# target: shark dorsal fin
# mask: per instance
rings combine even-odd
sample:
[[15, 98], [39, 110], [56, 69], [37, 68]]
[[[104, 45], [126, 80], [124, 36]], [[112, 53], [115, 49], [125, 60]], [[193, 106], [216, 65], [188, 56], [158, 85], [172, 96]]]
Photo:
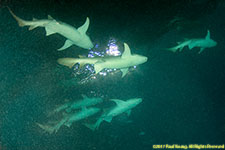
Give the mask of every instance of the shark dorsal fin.
[[131, 54], [129, 46], [125, 43], [124, 44], [124, 51], [122, 55], [122, 58], [125, 58], [131, 56]]
[[112, 99], [110, 100], [114, 102], [119, 106], [125, 103], [124, 101], [117, 99]]
[[48, 15], [48, 19], [50, 20], [54, 20], [54, 18], [50, 15]]
[[85, 22], [82, 26], [78, 28], [78, 32], [80, 32], [82, 34], [86, 34], [87, 29], [88, 31], [89, 24], [90, 22], [88, 16]]
[[207, 34], [205, 38], [206, 39], [210, 39], [210, 32], [211, 31], [207, 30]]

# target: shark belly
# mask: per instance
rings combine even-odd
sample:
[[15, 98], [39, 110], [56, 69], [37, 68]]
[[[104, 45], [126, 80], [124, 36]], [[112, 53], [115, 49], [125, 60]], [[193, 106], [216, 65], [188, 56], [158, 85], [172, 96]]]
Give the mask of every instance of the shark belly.
[[109, 116], [114, 117], [123, 113], [127, 111], [128, 109], [129, 111], [129, 107], [116, 107], [116, 108], [109, 112], [107, 116]]
[[132, 62], [125, 60], [124, 60], [120, 58], [113, 58], [109, 60], [107, 60], [104, 62], [99, 64], [101, 67], [111, 69], [116, 69], [127, 68], [131, 66], [133, 66]]
[[45, 26], [47, 33], [49, 32], [51, 34], [47, 34], [49, 35], [52, 34], [57, 33], [74, 42], [78, 42], [80, 39], [80, 33], [73, 27], [67, 24], [63, 23], [64, 24], [60, 23], [59, 23], [55, 21], [52, 21]]

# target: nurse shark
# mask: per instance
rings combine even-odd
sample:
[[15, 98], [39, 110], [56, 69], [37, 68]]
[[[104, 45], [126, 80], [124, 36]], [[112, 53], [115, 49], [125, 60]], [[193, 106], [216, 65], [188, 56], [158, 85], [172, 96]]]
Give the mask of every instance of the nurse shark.
[[58, 59], [58, 63], [62, 65], [69, 66], [67, 67], [73, 68], [71, 67], [77, 63], [78, 63], [82, 66], [86, 64], [90, 64], [94, 65], [94, 69], [96, 74], [100, 72], [101, 70], [106, 69], [120, 69], [122, 72], [122, 77], [124, 77], [128, 72], [129, 67], [136, 66], [142, 64], [146, 62], [148, 58], [144, 56], [135, 54], [131, 54], [131, 52], [129, 47], [125, 42], [124, 44], [124, 51], [122, 55], [122, 56], [99, 57], [89, 58], [62, 58]]
[[85, 124], [86, 126], [92, 130], [98, 129], [100, 125], [104, 120], [108, 122], [111, 122], [113, 118], [114, 117], [115, 117], [123, 113], [127, 113], [128, 115], [129, 116], [131, 112], [131, 109], [135, 107], [142, 102], [142, 98], [132, 98], [134, 99], [130, 99], [126, 101], [121, 100], [117, 99], [112, 99], [110, 100], [116, 103], [116, 106], [111, 109], [108, 111], [102, 114], [98, 119], [95, 124]]
[[173, 52], [176, 52], [178, 50], [182, 51], [182, 50], [185, 46], [189, 46], [188, 47], [190, 50], [195, 47], [200, 47], [200, 51], [198, 53], [200, 54], [205, 48], [209, 48], [213, 47], [217, 45], [217, 42], [211, 39], [210, 36], [210, 32], [208, 29], [207, 34], [205, 38], [197, 39], [190, 39], [183, 42], [178, 42], [178, 45], [174, 47], [167, 49]]
[[86, 33], [88, 29], [89, 25], [90, 22], [88, 17], [83, 25], [77, 29], [70, 25], [59, 21], [57, 21], [49, 15], [48, 14], [48, 19], [41, 19], [39, 20], [34, 18], [32, 21], [27, 21], [22, 19], [17, 16], [16, 16], [8, 7], [9, 11], [16, 20], [21, 27], [25, 26], [29, 26], [29, 30], [31, 30], [38, 27], [44, 27], [46, 31], [46, 36], [57, 33], [67, 38], [64, 45], [60, 48], [57, 50], [63, 50], [73, 45], [76, 45], [82, 48], [86, 49], [90, 49], [94, 47], [94, 46], [88, 35]]
[[91, 107], [91, 108], [82, 107], [81, 111], [69, 114], [65, 113], [64, 112], [63, 118], [54, 125], [53, 126], [40, 124], [41, 123], [36, 123], [38, 126], [47, 132], [51, 134], [55, 132], [55, 133], [62, 127], [60, 126], [66, 125], [64, 126], [70, 127], [72, 124], [74, 122], [85, 119], [99, 112], [100, 110], [100, 108]]

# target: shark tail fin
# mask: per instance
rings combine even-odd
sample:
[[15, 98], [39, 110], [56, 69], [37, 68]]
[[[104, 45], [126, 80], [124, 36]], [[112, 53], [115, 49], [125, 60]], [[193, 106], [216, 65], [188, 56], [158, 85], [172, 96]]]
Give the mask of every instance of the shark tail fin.
[[8, 6], [8, 9], [12, 16], [15, 18], [19, 25], [20, 26], [22, 27], [27, 25], [25, 20], [22, 19], [16, 16]]
[[79, 60], [74, 58], [61, 58], [56, 61], [60, 64], [68, 67], [71, 68], [77, 63], [79, 63]]
[[176, 52], [177, 50], [182, 51], [183, 49], [186, 45], [182, 45], [184, 44], [181, 45], [181, 44], [174, 47], [166, 49], [173, 52]]

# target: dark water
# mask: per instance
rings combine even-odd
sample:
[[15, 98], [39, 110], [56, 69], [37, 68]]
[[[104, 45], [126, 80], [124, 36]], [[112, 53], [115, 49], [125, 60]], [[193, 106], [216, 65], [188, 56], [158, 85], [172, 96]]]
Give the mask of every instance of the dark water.
[[[225, 132], [224, 108], [225, 104], [225, 37], [225, 2], [214, 0], [163, 0], [146, 2], [109, 0], [101, 1], [94, 1], [88, 0], [84, 1], [52, 0], [47, 1], [41, 0], [2, 0], [0, 4], [0, 116], [0, 149], [21, 149], [35, 150], [39, 149], [60, 150], [64, 149], [95, 150], [128, 150], [152, 149], [153, 144], [224, 144]], [[94, 43], [105, 47], [110, 38], [116, 39], [121, 48], [124, 42], [128, 43], [133, 53], [148, 56], [148, 62], [143, 64], [123, 78], [120, 75], [101, 77], [96, 80], [82, 84], [76, 84], [66, 85], [63, 81], [72, 79], [71, 70], [57, 64], [56, 60], [61, 57], [76, 57], [81, 54], [86, 56], [88, 51], [74, 45], [61, 53], [56, 50], [63, 45], [65, 38], [57, 34], [46, 37], [44, 28], [39, 28], [29, 31], [26, 27], [20, 28], [5, 6], [9, 6], [17, 16], [29, 20], [33, 17], [40, 19], [46, 18], [48, 14], [59, 20], [78, 27], [82, 24], [88, 15], [91, 21], [88, 33]], [[123, 99], [138, 97], [143, 98], [143, 102], [133, 109], [129, 118], [123, 116], [109, 123], [103, 122], [98, 131], [92, 131], [82, 125], [82, 121], [74, 123], [70, 128], [63, 127], [55, 134], [44, 133], [35, 123], [40, 122], [47, 122], [46, 113], [57, 105], [64, 103], [65, 99], [74, 100], [81, 98], [81, 93], [91, 97], [103, 97], [105, 102], [112, 98]], [[176, 41], [181, 41], [187, 38], [205, 37], [208, 28], [211, 33], [211, 37], [219, 44], [215, 47], [206, 49], [200, 55], [197, 47], [190, 51], [186, 47], [182, 52], [172, 53], [164, 49], [176, 45]], [[172, 21], [175, 17], [180, 19]]]

